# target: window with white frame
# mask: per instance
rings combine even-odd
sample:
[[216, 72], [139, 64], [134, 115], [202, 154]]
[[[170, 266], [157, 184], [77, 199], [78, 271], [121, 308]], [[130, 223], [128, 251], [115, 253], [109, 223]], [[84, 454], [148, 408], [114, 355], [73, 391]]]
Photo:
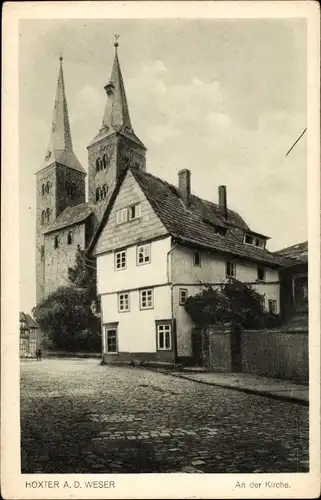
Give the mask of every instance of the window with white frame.
[[235, 278], [236, 276], [236, 265], [234, 262], [228, 261], [226, 263], [226, 277], [229, 278]]
[[118, 308], [119, 312], [127, 312], [130, 310], [129, 293], [127, 292], [122, 292], [118, 294]]
[[116, 215], [116, 222], [117, 224], [121, 224], [127, 222], [128, 218], [128, 212], [127, 208], [123, 208], [119, 210], [117, 210]]
[[193, 265], [199, 267], [201, 266], [201, 257], [200, 252], [196, 252], [198, 251], [194, 252], [193, 257]]
[[158, 324], [157, 327], [157, 349], [160, 350], [171, 350], [171, 346], [172, 342], [171, 341], [171, 326], [170, 322], [165, 324]]
[[151, 245], [149, 244], [144, 244], [146, 245], [137, 246], [137, 265], [141, 265], [146, 264], [151, 262]]
[[128, 220], [133, 220], [140, 217], [141, 215], [141, 207], [140, 203], [138, 204], [132, 205], [128, 207]]
[[180, 305], [184, 305], [185, 304], [188, 297], [188, 290], [184, 288], [180, 288], [179, 291], [179, 303]]
[[116, 252], [115, 255], [115, 269], [118, 270], [125, 269], [126, 267], [126, 263], [127, 251], [125, 250], [121, 250], [123, 251]]
[[269, 313], [273, 314], [277, 314], [277, 301], [275, 300], [269, 300], [268, 303]]
[[141, 310], [148, 309], [152, 309], [154, 304], [153, 303], [153, 290], [151, 287], [150, 289], [146, 289], [140, 290], [140, 308]]
[[118, 353], [117, 342], [117, 328], [113, 328], [105, 327], [105, 332], [106, 348], [106, 352], [109, 354], [116, 354]]

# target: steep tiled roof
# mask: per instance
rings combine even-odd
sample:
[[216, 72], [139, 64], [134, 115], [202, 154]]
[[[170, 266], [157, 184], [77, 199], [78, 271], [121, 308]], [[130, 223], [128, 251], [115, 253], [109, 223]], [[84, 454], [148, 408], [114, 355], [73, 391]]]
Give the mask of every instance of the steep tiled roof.
[[39, 328], [38, 325], [30, 315], [23, 312], [20, 312], [19, 314], [19, 318], [20, 322], [25, 322], [28, 328]]
[[299, 243], [289, 247], [287, 247], [278, 251], [274, 252], [277, 256], [281, 257], [284, 262], [285, 266], [295, 265], [301, 263], [308, 263], [308, 241], [304, 241], [306, 242]]
[[48, 228], [43, 232], [46, 234], [81, 222], [87, 219], [94, 211], [93, 206], [88, 203], [83, 203], [70, 207], [66, 208]]
[[[234, 225], [245, 230], [249, 230], [248, 226], [236, 212], [228, 210], [228, 221], [221, 214], [218, 205], [192, 195], [190, 206], [186, 207], [180, 195], [178, 188], [150, 174], [136, 168], [131, 171], [153, 208], [168, 231], [175, 239], [187, 245], [191, 245], [222, 252], [249, 259], [253, 261], [272, 264], [276, 266], [280, 265], [280, 259], [269, 251], [242, 243], [233, 232]], [[105, 214], [88, 250], [92, 250], [107, 219], [122, 182], [119, 182]], [[215, 233], [214, 226], [224, 226], [228, 228], [226, 236]], [[228, 226], [231, 221], [232, 227]]]

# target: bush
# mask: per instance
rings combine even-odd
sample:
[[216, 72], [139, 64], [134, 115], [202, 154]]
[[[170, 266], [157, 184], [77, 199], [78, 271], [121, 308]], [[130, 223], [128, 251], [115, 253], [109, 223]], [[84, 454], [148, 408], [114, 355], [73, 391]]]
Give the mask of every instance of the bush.
[[268, 313], [264, 310], [263, 305], [262, 296], [251, 287], [237, 280], [232, 280], [226, 283], [222, 283], [216, 290], [211, 286], [205, 285], [203, 291], [194, 296], [188, 298], [185, 304], [185, 308], [195, 324], [203, 328], [210, 325], [229, 323], [248, 329], [272, 328], [279, 324], [279, 317]]

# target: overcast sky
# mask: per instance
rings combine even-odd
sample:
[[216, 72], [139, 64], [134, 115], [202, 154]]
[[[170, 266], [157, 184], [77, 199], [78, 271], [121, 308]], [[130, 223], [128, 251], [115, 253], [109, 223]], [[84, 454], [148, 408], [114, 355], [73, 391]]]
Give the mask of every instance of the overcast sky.
[[96, 134], [101, 124], [106, 98], [104, 86], [109, 80], [114, 53], [113, 34], [119, 32], [119, 57], [125, 84], [133, 128], [147, 148], [147, 171], [176, 184], [179, 169], [188, 168], [192, 173], [192, 191], [199, 196], [217, 202], [217, 185], [226, 184], [229, 207], [240, 212], [252, 230], [271, 236], [268, 249], [275, 250], [307, 239], [306, 208], [306, 140], [305, 135], [286, 159], [284, 155], [306, 126], [306, 28], [304, 20], [149, 20], [26, 20], [20, 23], [19, 97], [20, 191], [20, 227], [23, 231], [20, 252], [20, 310], [27, 312], [35, 305], [35, 237], [36, 179], [34, 173], [41, 167], [48, 144], [57, 78], [60, 51], [64, 58], [64, 74], [74, 148], [79, 160], [87, 170], [87, 146]]

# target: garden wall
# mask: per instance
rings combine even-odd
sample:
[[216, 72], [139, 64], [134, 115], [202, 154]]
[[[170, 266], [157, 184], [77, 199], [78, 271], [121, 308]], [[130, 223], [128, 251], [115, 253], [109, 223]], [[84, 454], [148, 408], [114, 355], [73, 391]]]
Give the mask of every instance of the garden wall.
[[205, 365], [217, 371], [238, 372], [250, 373], [278, 378], [304, 381], [308, 381], [308, 332], [303, 330], [290, 332], [279, 329], [272, 330], [244, 331], [234, 334], [230, 328], [224, 328], [210, 327], [205, 333], [208, 337], [208, 349], [203, 355], [203, 360]]

